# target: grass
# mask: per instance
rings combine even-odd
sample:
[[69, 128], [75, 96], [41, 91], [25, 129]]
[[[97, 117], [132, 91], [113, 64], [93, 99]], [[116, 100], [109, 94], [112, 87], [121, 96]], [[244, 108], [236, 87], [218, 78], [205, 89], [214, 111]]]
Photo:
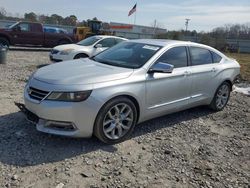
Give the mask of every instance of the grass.
[[226, 55], [229, 57], [236, 59], [240, 64], [241, 66], [241, 76], [243, 80], [248, 80], [246, 81], [250, 82], [250, 54], [246, 54], [234, 53], [227, 53]]

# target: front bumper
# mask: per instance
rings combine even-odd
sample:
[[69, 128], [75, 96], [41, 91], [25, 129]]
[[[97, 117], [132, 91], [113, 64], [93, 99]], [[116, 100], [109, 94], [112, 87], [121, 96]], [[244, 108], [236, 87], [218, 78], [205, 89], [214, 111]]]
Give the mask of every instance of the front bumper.
[[60, 62], [64, 60], [58, 59], [53, 58], [53, 55], [51, 53], [50, 56], [49, 56], [51, 61], [54, 62]]
[[60, 55], [59, 53], [55, 54], [51, 54], [50, 52], [49, 58], [50, 56], [50, 60], [54, 62], [58, 62], [70, 60], [74, 59], [73, 55], [69, 54], [70, 55]]
[[35, 124], [39, 122], [39, 117], [33, 113], [28, 110], [25, 106], [24, 104], [15, 102], [15, 105], [19, 108], [21, 112], [23, 112], [26, 117], [29, 122], [30, 120], [30, 122]]
[[[43, 132], [57, 135], [75, 137], [91, 137], [93, 133], [93, 127], [95, 120], [99, 107], [99, 103], [90, 96], [86, 101], [80, 102], [70, 102], [54, 101], [44, 100], [38, 101], [31, 98], [27, 92], [27, 85], [25, 89], [24, 96], [25, 108], [29, 111], [34, 114], [38, 117], [38, 121], [36, 122], [36, 126], [37, 130]], [[73, 128], [67, 129], [62, 124], [71, 124]], [[51, 126], [51, 124], [58, 124], [55, 126]], [[60, 128], [60, 123], [62, 126]]]

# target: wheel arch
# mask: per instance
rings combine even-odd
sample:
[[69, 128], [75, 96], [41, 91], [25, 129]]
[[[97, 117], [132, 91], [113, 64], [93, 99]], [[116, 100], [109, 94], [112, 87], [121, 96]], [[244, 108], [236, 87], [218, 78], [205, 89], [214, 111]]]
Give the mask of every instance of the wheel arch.
[[0, 38], [6, 38], [4, 39], [8, 40], [9, 44], [12, 44], [9, 36], [4, 34], [0, 34]]
[[[134, 96], [127, 94], [118, 94], [120, 95], [113, 96], [106, 101], [104, 103], [100, 108], [98, 111], [99, 114], [100, 111], [105, 105], [106, 104], [112, 100], [116, 99], [117, 98], [123, 97], [127, 98], [133, 102], [136, 108], [137, 113], [137, 117], [136, 122], [137, 123], [140, 117], [140, 113], [141, 113], [140, 109], [140, 105], [138, 101]], [[96, 117], [97, 119], [97, 116]]]
[[74, 55], [74, 59], [77, 59], [75, 58], [79, 55], [86, 55], [87, 57], [91, 57], [85, 52], [78, 52]]
[[225, 82], [227, 82], [230, 86], [230, 90], [232, 91], [233, 82], [229, 79], [225, 79], [222, 83], [221, 81], [221, 84]]

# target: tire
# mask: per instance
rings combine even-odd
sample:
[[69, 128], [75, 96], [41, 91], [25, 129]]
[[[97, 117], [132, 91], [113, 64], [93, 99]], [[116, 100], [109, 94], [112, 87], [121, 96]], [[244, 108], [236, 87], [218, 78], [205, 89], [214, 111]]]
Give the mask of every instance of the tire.
[[82, 54], [78, 54], [73, 58], [76, 59], [85, 58], [90, 57], [88, 55], [84, 54], [80, 53]]
[[137, 110], [134, 103], [132, 101], [125, 97], [119, 97], [111, 100], [106, 103], [100, 110], [97, 116], [94, 127], [94, 135], [101, 141], [108, 144], [115, 144], [123, 141], [127, 139], [132, 132], [136, 123], [137, 119]]
[[9, 44], [10, 45], [8, 40], [6, 38], [2, 37], [0, 37], [0, 47], [1, 45], [6, 47], [9, 48]]
[[58, 43], [58, 45], [68, 44], [72, 43], [68, 40], [64, 39], [62, 41], [61, 39]]
[[223, 82], [217, 89], [216, 91], [213, 99], [209, 106], [212, 109], [216, 111], [220, 111], [224, 109], [224, 108], [227, 104], [230, 97], [231, 85], [227, 82]]

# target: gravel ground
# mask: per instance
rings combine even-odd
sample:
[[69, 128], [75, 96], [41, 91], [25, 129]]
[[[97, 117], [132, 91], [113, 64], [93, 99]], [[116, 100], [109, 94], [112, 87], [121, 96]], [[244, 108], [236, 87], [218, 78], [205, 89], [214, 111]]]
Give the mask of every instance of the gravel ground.
[[200, 107], [169, 115], [137, 125], [131, 139], [113, 146], [103, 144], [95, 138], [85, 139], [76, 139], [59, 137], [37, 132], [34, 126], [26, 121], [24, 117], [14, 105], [14, 101], [22, 102], [23, 89], [28, 76], [37, 68], [49, 63], [48, 52], [33, 52], [11, 51], [8, 54], [8, 61], [6, 65], [0, 65], [0, 176], [0, 187], [33, 187], [37, 188], [52, 187], [60, 188], [65, 187], [193, 187], [241, 187], [250, 188], [250, 97], [233, 92], [228, 105], [223, 111], [214, 113], [205, 107]]

